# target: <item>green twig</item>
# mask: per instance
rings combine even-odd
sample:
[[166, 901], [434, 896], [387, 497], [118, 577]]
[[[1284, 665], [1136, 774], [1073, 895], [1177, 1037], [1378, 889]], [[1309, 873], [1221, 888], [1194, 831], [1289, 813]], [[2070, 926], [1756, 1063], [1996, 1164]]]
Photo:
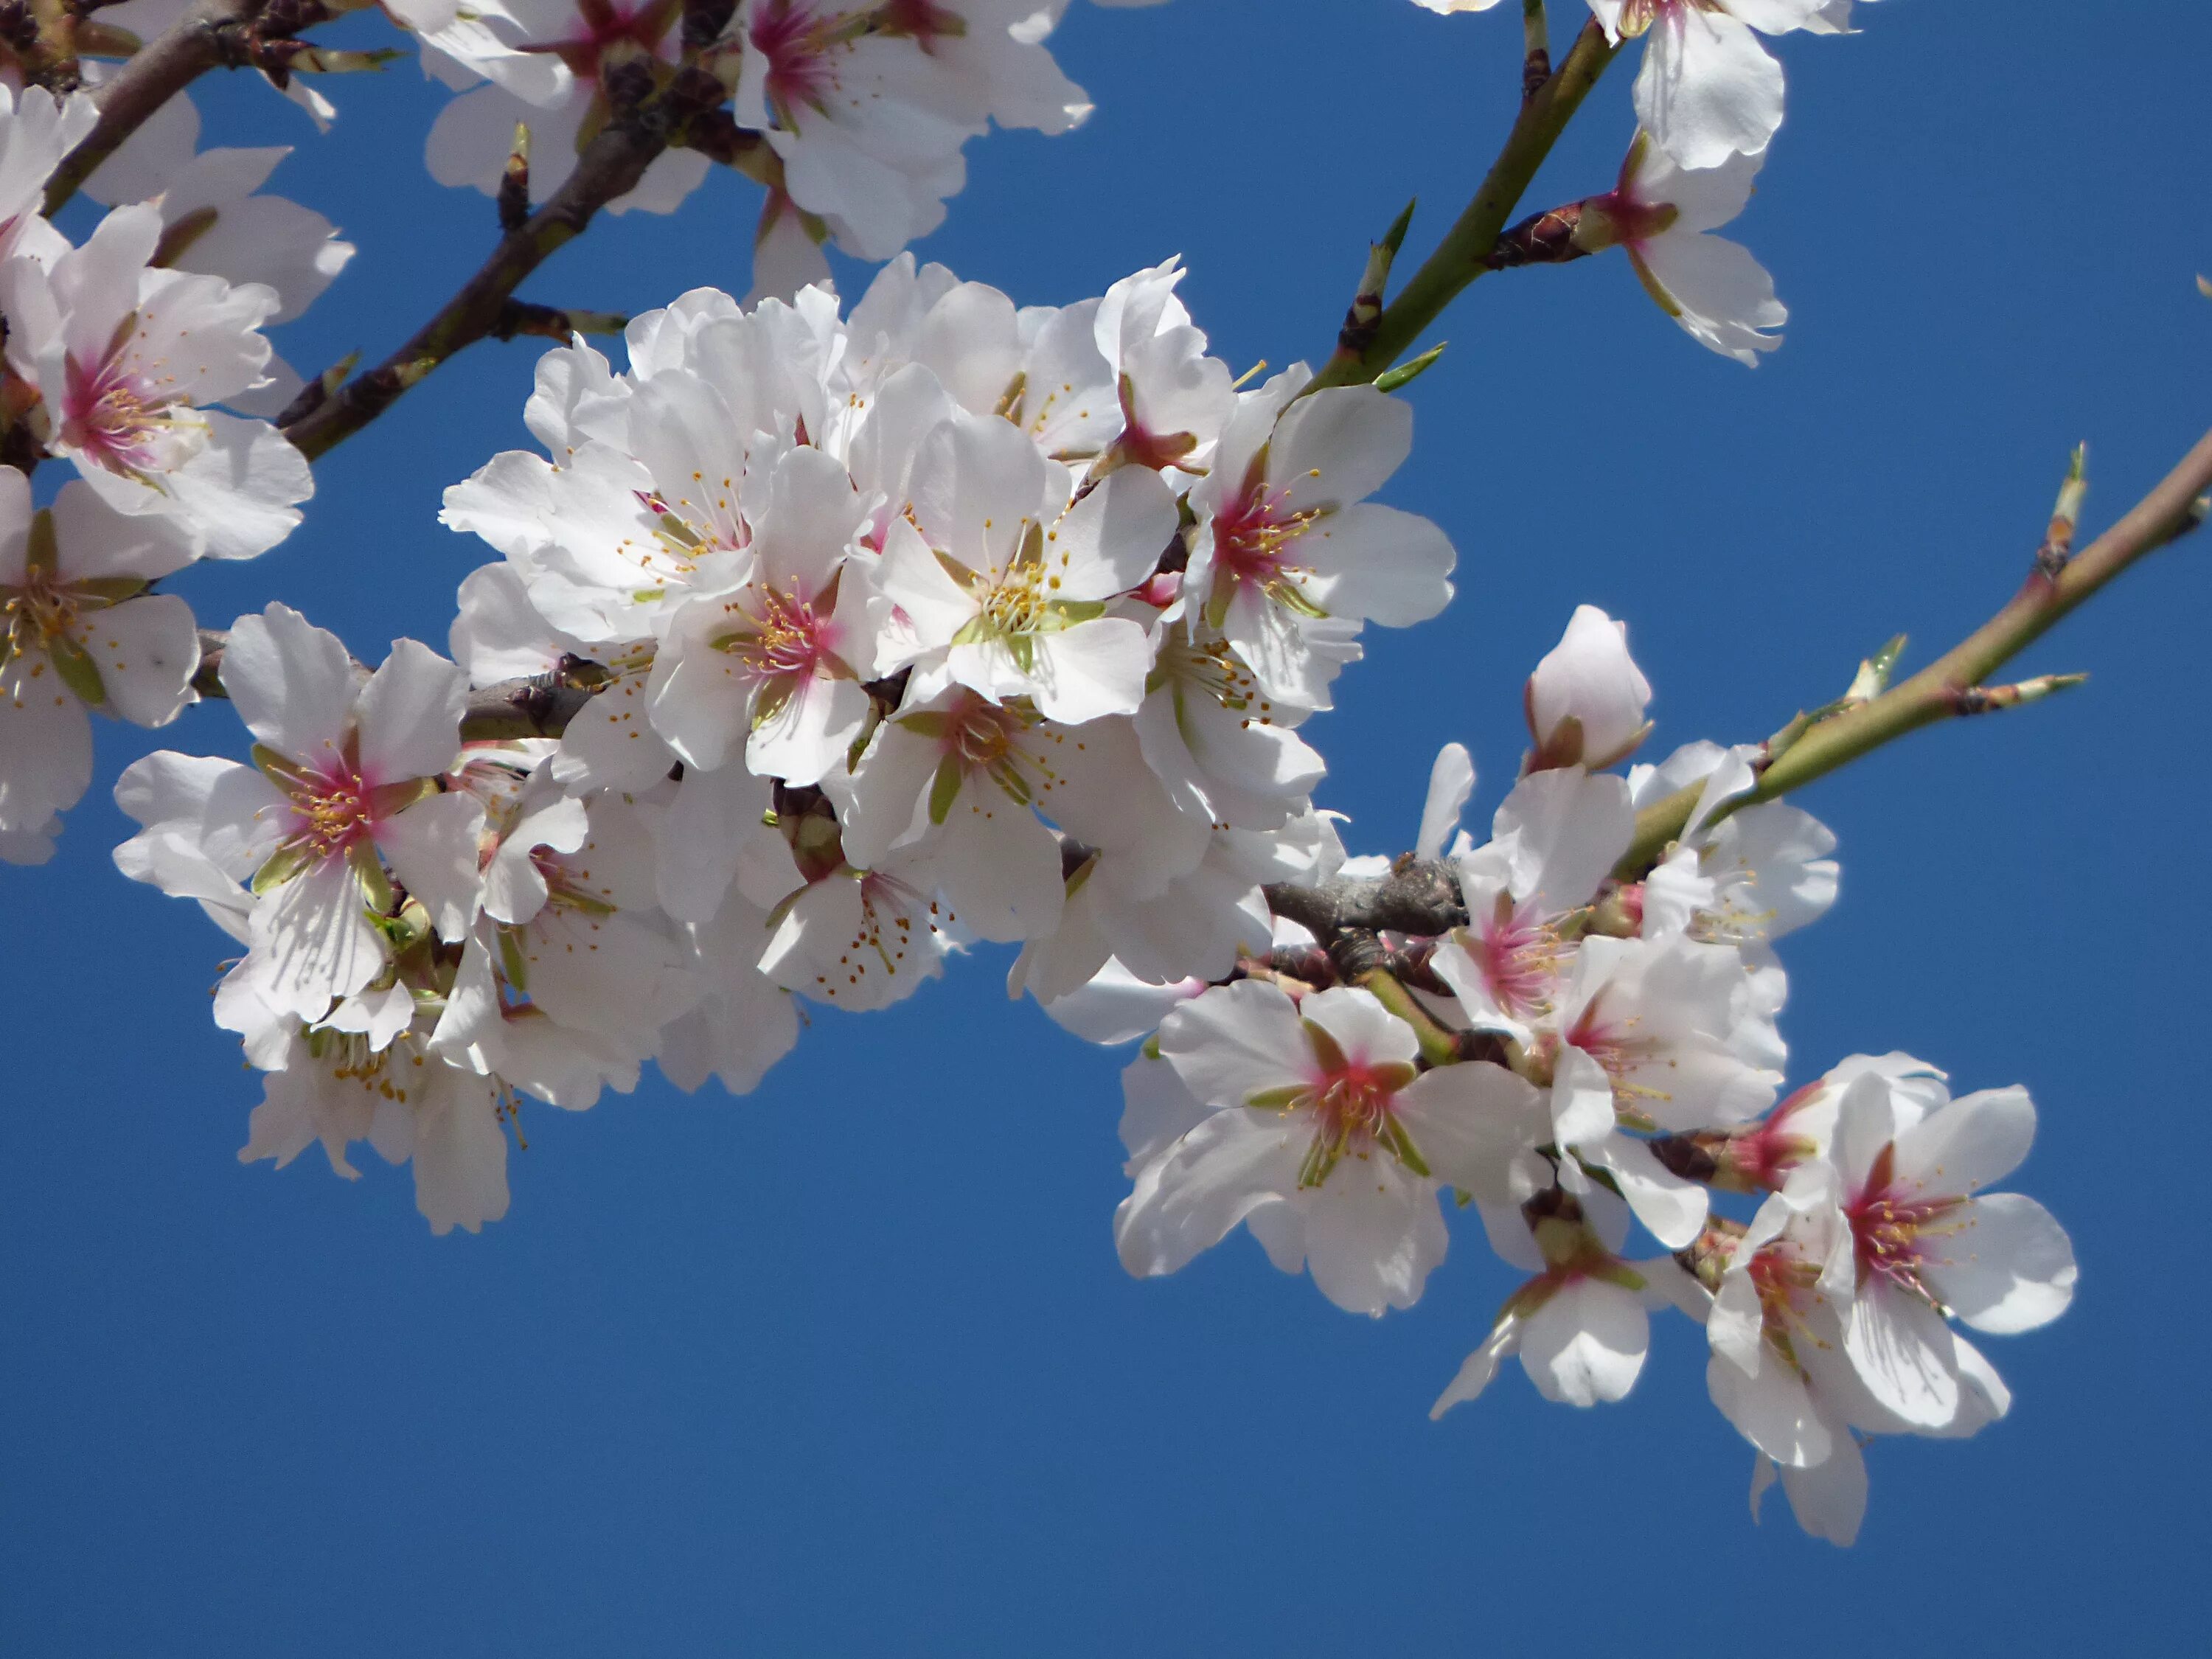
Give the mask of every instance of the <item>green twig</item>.
[[[1765, 768], [1754, 787], [1727, 804], [1719, 815], [1783, 796], [1915, 730], [1948, 719], [2015, 706], [2081, 683], [2079, 676], [2050, 676], [2010, 686], [1988, 687], [1983, 684], [1994, 672], [2144, 556], [2199, 526], [2206, 516], [2205, 491], [2212, 487], [2212, 433], [2208, 433], [2171, 473], [2120, 520], [2053, 573], [2039, 562], [2014, 599], [1979, 629], [1927, 668], [1871, 700], [1808, 726]], [[1624, 879], [1637, 879], [1656, 862], [1688, 821], [1701, 791], [1693, 786], [1640, 811], [1634, 841], [1615, 871]]]

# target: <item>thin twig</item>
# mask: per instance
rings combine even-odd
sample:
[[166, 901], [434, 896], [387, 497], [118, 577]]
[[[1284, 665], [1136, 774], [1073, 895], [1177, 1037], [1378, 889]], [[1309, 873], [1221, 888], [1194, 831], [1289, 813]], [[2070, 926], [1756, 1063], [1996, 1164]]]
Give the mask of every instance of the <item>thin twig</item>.
[[[2212, 485], [2212, 433], [2208, 433], [2170, 474], [2114, 526], [2054, 572], [2040, 561], [2014, 597], [1990, 620], [1936, 662], [1877, 697], [1810, 726], [1767, 767], [1753, 789], [1728, 804], [1723, 813], [1781, 797], [1925, 725], [2033, 700], [2073, 678], [2060, 677], [2018, 687], [1984, 687], [1988, 676], [2144, 556], [2194, 529], [2203, 519], [2199, 500]], [[1638, 813], [1636, 838], [1615, 871], [1626, 880], [1648, 871], [1682, 830], [1700, 793], [1694, 787], [1668, 797]]]
[[505, 234], [486, 263], [399, 349], [284, 428], [285, 435], [312, 460], [381, 416], [406, 391], [468, 345], [498, 332], [515, 288], [557, 250], [582, 233], [602, 207], [636, 187], [647, 168], [680, 134], [684, 124], [724, 94], [709, 76], [695, 84], [681, 76], [665, 90], [618, 108], [615, 117], [583, 150], [568, 179], [525, 221]]
[[1593, 19], [1582, 31], [1564, 64], [1523, 105], [1503, 147], [1482, 185], [1444, 239], [1383, 310], [1362, 349], [1339, 349], [1309, 388], [1372, 381], [1399, 358], [1462, 291], [1486, 271], [1489, 257], [1529, 184], [1567, 124], [1619, 51]]

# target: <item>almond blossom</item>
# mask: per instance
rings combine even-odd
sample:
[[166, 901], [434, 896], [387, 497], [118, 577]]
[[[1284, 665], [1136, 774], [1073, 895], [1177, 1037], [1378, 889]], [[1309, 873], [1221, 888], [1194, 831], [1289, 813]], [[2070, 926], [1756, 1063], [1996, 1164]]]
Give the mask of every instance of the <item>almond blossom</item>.
[[1219, 441], [1212, 471], [1190, 490], [1190, 506], [1198, 516], [1183, 587], [1192, 607], [1235, 647], [1268, 696], [1310, 708], [1329, 707], [1328, 684], [1357, 651], [1349, 636], [1363, 620], [1407, 627], [1436, 615], [1450, 599], [1454, 551], [1441, 531], [1426, 520], [1365, 500], [1401, 465], [1412, 444], [1412, 410], [1369, 386], [1330, 387], [1301, 398], [1311, 374], [1301, 365], [1242, 397]]
[[1123, 1262], [1133, 1274], [1171, 1273], [1242, 1222], [1252, 1223], [1276, 1265], [1288, 1273], [1310, 1266], [1318, 1288], [1341, 1308], [1372, 1315], [1413, 1304], [1447, 1244], [1436, 1195], [1440, 1183], [1469, 1184], [1493, 1158], [1489, 1119], [1532, 1097], [1529, 1085], [1501, 1067], [1478, 1062], [1419, 1073], [1415, 1033], [1363, 989], [1320, 991], [1297, 1004], [1273, 986], [1248, 980], [1178, 1005], [1163, 1025], [1159, 1049], [1182, 1084], [1208, 1114], [1154, 1156], [1115, 1218]]
[[1761, 157], [1726, 154], [1700, 170], [1691, 171], [1640, 132], [1623, 163], [1614, 191], [1583, 202], [1573, 240], [1578, 249], [1593, 252], [1614, 245], [1622, 246], [1644, 288], [1661, 308], [1702, 345], [1755, 368], [1759, 354], [1778, 347], [1788, 310], [1776, 299], [1771, 277], [1741, 244], [1708, 234], [1738, 216], [1749, 199]]
[[45, 440], [118, 512], [172, 518], [206, 556], [248, 558], [276, 544], [301, 520], [297, 505], [313, 493], [307, 462], [274, 428], [210, 406], [264, 386], [271, 349], [258, 330], [280, 303], [273, 289], [154, 266], [164, 228], [159, 210], [141, 204], [112, 210], [83, 246], [57, 257], [50, 270], [27, 258], [0, 267], [0, 307], [6, 311], [8, 366], [38, 391]]
[[252, 913], [251, 950], [236, 974], [275, 1012], [312, 1023], [369, 984], [386, 969], [385, 936], [375, 918], [392, 911], [395, 878], [445, 938], [459, 939], [475, 912], [482, 805], [465, 794], [443, 793], [436, 779], [455, 761], [465, 686], [459, 670], [414, 641], [398, 641], [384, 665], [363, 682], [339, 641], [287, 607], [276, 604], [234, 624], [220, 672], [227, 693], [257, 741], [254, 767], [226, 763], [180, 794], [149, 757], [127, 772], [158, 787], [143, 799], [144, 836], [185, 836], [237, 873], [247, 873], [261, 902]]

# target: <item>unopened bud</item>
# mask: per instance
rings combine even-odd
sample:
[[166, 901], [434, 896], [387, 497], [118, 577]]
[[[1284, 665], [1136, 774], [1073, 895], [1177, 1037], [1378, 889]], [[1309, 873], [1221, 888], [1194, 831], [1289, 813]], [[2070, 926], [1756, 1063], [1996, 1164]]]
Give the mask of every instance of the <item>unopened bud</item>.
[[1523, 705], [1535, 747], [1524, 764], [1524, 773], [1578, 764], [1595, 769], [1614, 764], [1635, 750], [1650, 729], [1645, 715], [1652, 689], [1628, 652], [1626, 626], [1593, 605], [1578, 606], [1559, 646], [1540, 662], [1526, 685]]

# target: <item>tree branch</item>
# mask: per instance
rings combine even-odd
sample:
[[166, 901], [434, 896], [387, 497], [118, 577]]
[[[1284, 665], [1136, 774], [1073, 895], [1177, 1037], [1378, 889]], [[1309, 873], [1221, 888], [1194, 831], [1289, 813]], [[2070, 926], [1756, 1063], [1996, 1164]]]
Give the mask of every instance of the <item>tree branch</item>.
[[582, 233], [602, 207], [636, 187], [647, 168], [680, 135], [686, 121], [714, 107], [726, 94], [719, 82], [700, 70], [680, 75], [665, 90], [629, 100], [583, 151], [569, 177], [533, 214], [503, 236], [489, 259], [438, 312], [394, 353], [287, 423], [283, 433], [312, 460], [377, 418], [407, 391], [466, 346], [497, 332], [509, 316], [508, 304], [515, 289], [556, 251]]
[[1372, 381], [1398, 359], [1459, 294], [1488, 269], [1487, 260], [1530, 182], [1567, 124], [1619, 51], [1594, 19], [1583, 27], [1566, 60], [1524, 103], [1498, 155], [1477, 192], [1442, 242], [1382, 311], [1360, 349], [1339, 349], [1311, 384], [1311, 388]]
[[197, 0], [176, 23], [131, 57], [109, 82], [94, 94], [100, 112], [93, 131], [63, 161], [48, 184], [43, 211], [50, 217], [58, 212], [96, 168], [162, 106], [200, 75], [229, 60], [224, 44], [224, 33], [253, 21], [264, 9], [267, 0]]
[[[2197, 527], [2203, 514], [2198, 500], [2212, 485], [2212, 433], [2208, 433], [2170, 474], [2124, 516], [2081, 552], [2061, 562], [2041, 556], [2016, 596], [1984, 625], [1929, 666], [1873, 699], [1809, 726], [1766, 765], [1755, 787], [1728, 804], [1718, 816], [1778, 798], [1924, 726], [2032, 700], [2069, 677], [2016, 687], [1987, 688], [1982, 683], [1995, 671], [2144, 556]], [[1700, 792], [1693, 787], [1656, 803], [1638, 814], [1636, 839], [1615, 871], [1624, 879], [1635, 879], [1652, 866], [1687, 823]]]
[[1340, 878], [1313, 887], [1282, 883], [1263, 889], [1272, 913], [1306, 927], [1325, 949], [1337, 934], [1351, 932], [1376, 933], [1389, 931], [1431, 937], [1467, 923], [1468, 917], [1451, 866], [1444, 861], [1406, 859], [1381, 878]]

